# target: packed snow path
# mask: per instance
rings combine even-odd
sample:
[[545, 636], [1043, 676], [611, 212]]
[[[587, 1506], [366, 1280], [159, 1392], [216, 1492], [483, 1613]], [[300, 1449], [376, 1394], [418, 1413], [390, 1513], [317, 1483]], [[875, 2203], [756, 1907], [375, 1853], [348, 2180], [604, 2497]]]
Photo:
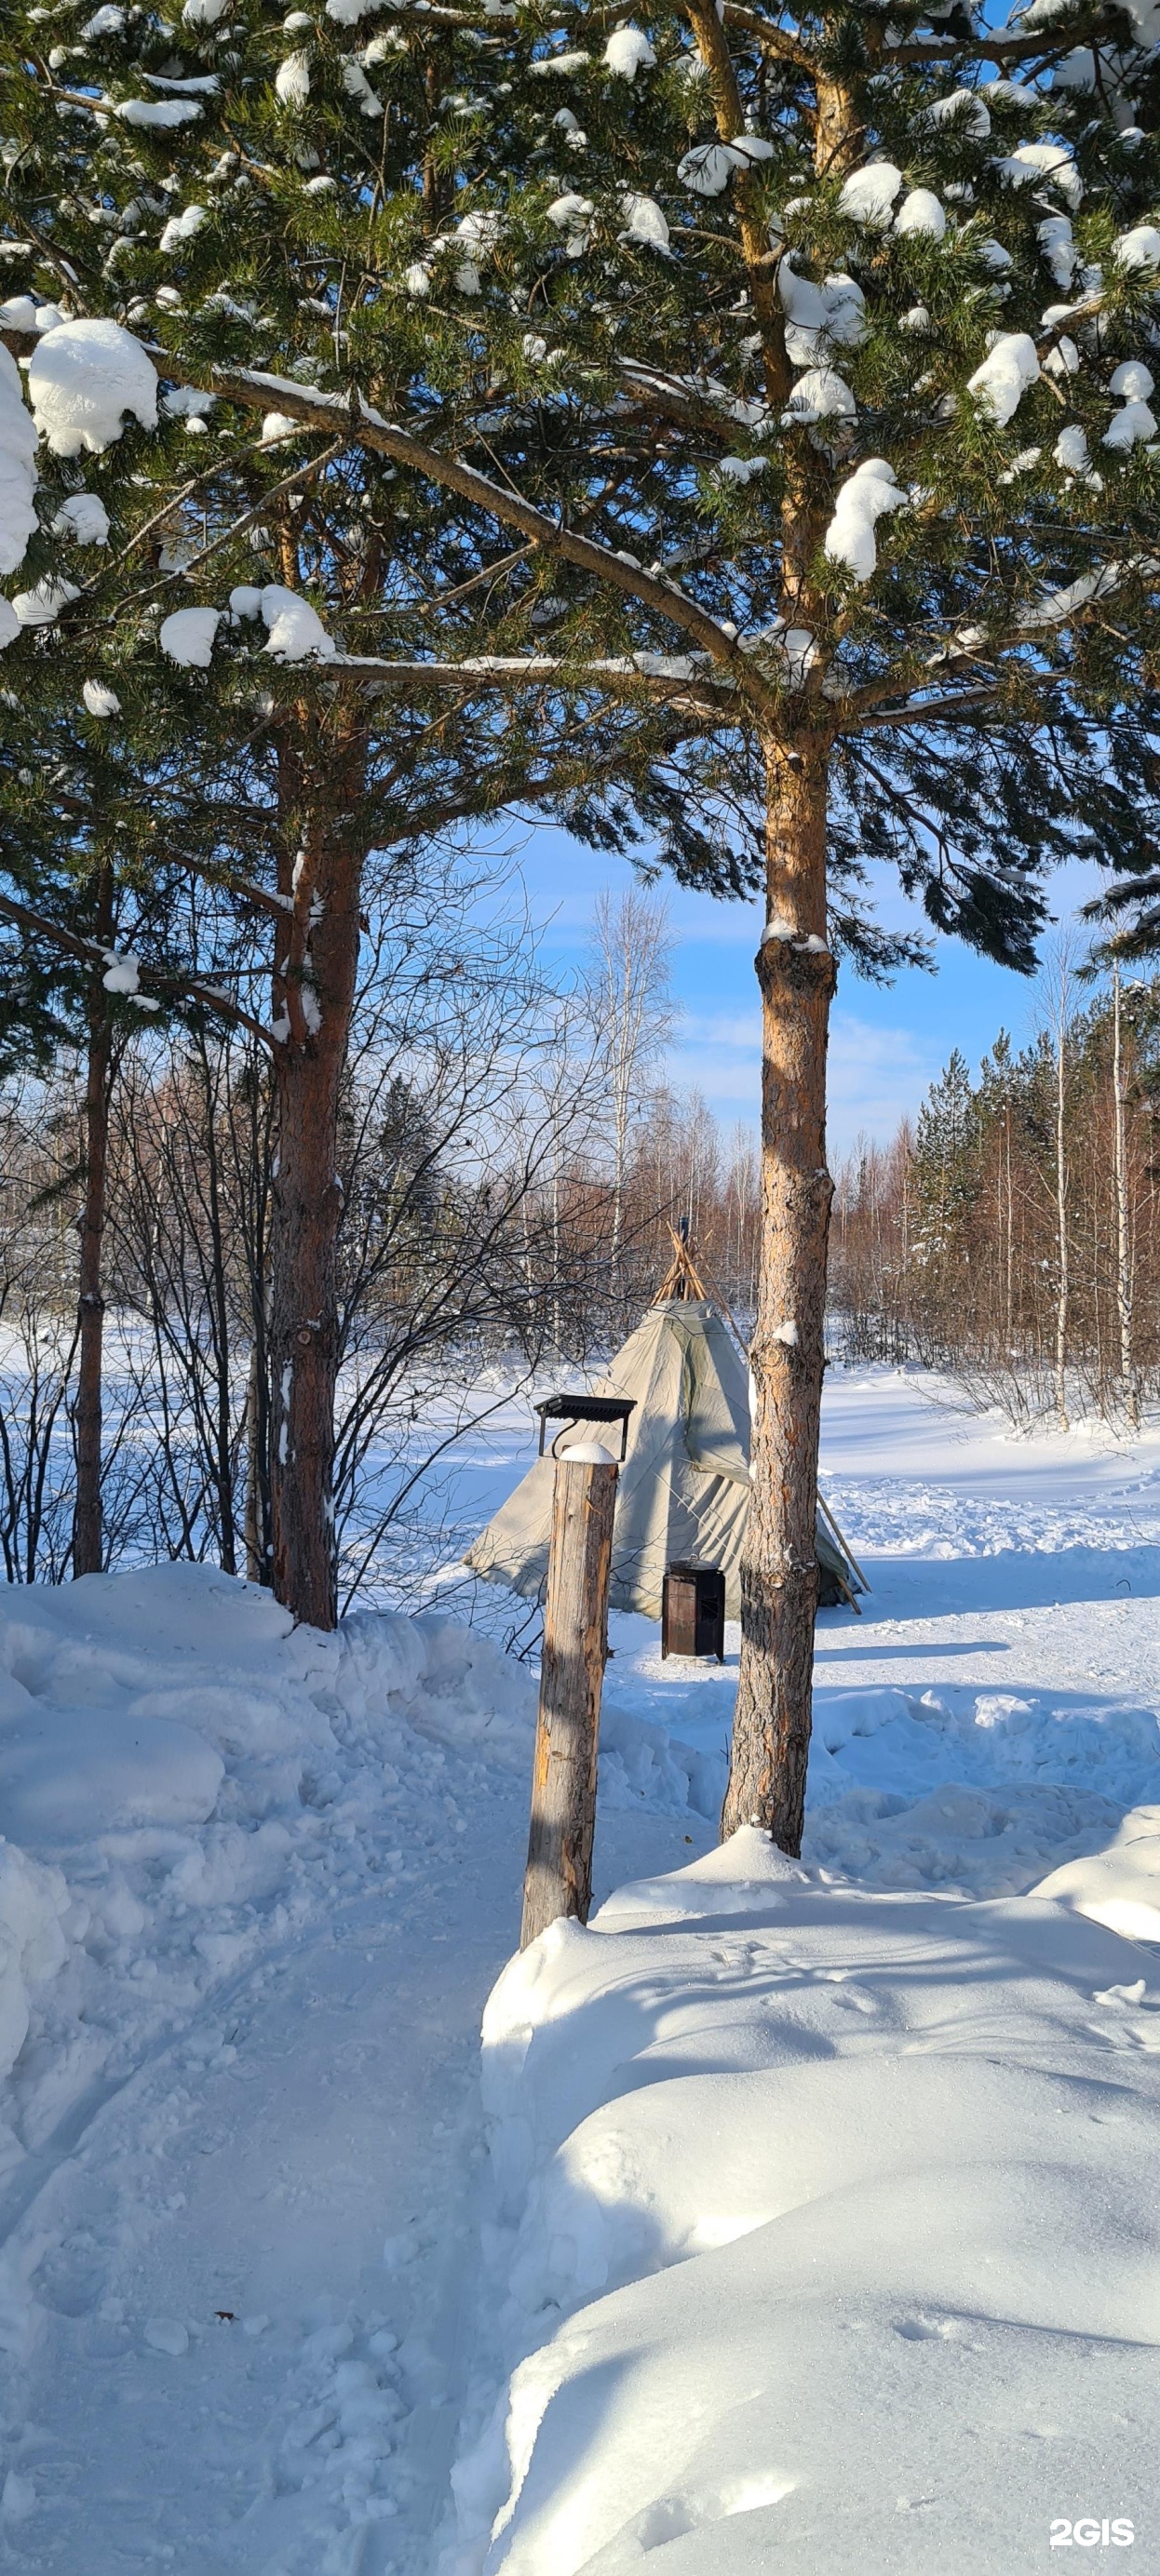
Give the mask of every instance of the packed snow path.
[[[534, 1686], [484, 1640], [443, 1624], [364, 1618], [330, 1641], [299, 1631], [265, 1598], [201, 1569], [172, 1568], [0, 1600], [0, 1797], [14, 1846], [0, 1850], [0, 2046], [7, 2039], [9, 2129], [0, 2133], [0, 2563], [92, 2576], [170, 2565], [202, 2575], [349, 2576], [426, 2571], [448, 2488], [463, 2368], [459, 2326], [475, 2253], [479, 2015], [517, 1930]], [[658, 1815], [610, 1820], [601, 1861], [605, 1890], [648, 1850], [668, 1867], [710, 1839], [704, 1823]]]
[[[490, 2336], [497, 2238], [478, 2087], [479, 2014], [515, 1939], [535, 1686], [482, 1636], [444, 1622], [358, 1617], [334, 1640], [294, 1633], [270, 1601], [203, 1569], [168, 1568], [43, 1593], [0, 1595], [0, 2564], [96, 2576], [169, 2566], [214, 2576], [428, 2576], [444, 2543], [451, 2465], [491, 2408], [509, 2358]], [[1018, 1896], [1060, 1862], [1149, 1922], [1157, 1877], [1082, 1857], [1110, 1844], [1125, 1812], [1160, 1800], [1160, 1443], [1021, 1442], [930, 1404], [921, 1383], [886, 1372], [834, 1373], [827, 1392], [824, 1483], [874, 1584], [860, 1623], [846, 1612], [822, 1620], [807, 1863], [870, 1889]], [[687, 1863], [712, 1845], [736, 1666], [663, 1667], [645, 1622], [616, 1620], [607, 1685], [598, 1892]], [[463, 1473], [477, 1524], [527, 1465], [527, 1414], [518, 1409]], [[1124, 2024], [1153, 2036], [1150, 2002]]]

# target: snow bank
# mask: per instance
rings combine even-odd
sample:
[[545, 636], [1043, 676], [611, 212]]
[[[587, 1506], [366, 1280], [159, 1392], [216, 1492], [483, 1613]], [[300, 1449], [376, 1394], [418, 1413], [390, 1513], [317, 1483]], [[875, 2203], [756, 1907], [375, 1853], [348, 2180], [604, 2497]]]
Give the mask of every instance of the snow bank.
[[1053, 1898], [1130, 1940], [1160, 1944], [1160, 1805], [1147, 1805], [1126, 1814], [1110, 1845], [1081, 1859], [1070, 1861], [1053, 1871], [1034, 1892], [1041, 1897]]
[[669, 2544], [684, 2576], [862, 2567], [912, 2573], [1032, 2564], [1058, 2508], [1129, 2518], [1152, 2492], [1150, 2400], [1160, 2259], [1153, 2143], [1160, 2075], [1160, 1987], [1151, 1958], [1057, 1902], [986, 1903], [831, 1888], [748, 1831], [682, 1872], [620, 1892], [587, 1929], [558, 1923], [503, 1973], [484, 2018], [484, 2078], [500, 2216], [490, 2244], [497, 2355], [509, 2372], [492, 2414], [454, 2472], [458, 2528], [440, 2564], [453, 2576], [620, 2576]]
[[0, 2171], [98, 2075], [136, 2059], [160, 2027], [185, 2021], [214, 1983], [336, 1898], [405, 1886], [455, 1831], [446, 1789], [451, 1770], [482, 1798], [488, 1773], [529, 1776], [536, 1701], [535, 1682], [486, 1638], [449, 1621], [360, 1613], [331, 1636], [297, 1628], [267, 1593], [202, 1566], [170, 1565], [53, 1588], [0, 1589], [0, 1867], [0, 2089]]

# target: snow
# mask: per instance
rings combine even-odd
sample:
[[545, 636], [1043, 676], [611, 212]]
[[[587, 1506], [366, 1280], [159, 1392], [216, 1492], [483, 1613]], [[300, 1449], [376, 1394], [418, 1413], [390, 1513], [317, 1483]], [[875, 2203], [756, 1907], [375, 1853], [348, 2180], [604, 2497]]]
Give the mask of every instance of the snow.
[[15, 594], [9, 604], [21, 628], [45, 626], [55, 623], [63, 608], [80, 594], [77, 586], [63, 579], [45, 577], [32, 590]]
[[[82, 700], [87, 712], [95, 718], [104, 719], [113, 717], [121, 712], [120, 700], [112, 689], [100, 682], [88, 679], [82, 683]], [[108, 983], [107, 975], [103, 980]]]
[[796, 381], [789, 406], [782, 416], [783, 427], [801, 421], [812, 422], [826, 418], [855, 418], [857, 409], [855, 398], [850, 387], [837, 371], [829, 367], [807, 369]]
[[779, 296], [787, 317], [786, 350], [794, 366], [808, 367], [828, 355], [826, 344], [855, 347], [864, 339], [867, 330], [864, 295], [856, 281], [840, 271], [826, 277], [822, 287], [798, 276], [788, 255], [780, 261], [778, 274]]
[[286, 56], [280, 65], [275, 81], [276, 95], [282, 103], [293, 108], [304, 106], [310, 95], [310, 57], [308, 51], [299, 48]]
[[22, 563], [29, 539], [38, 528], [33, 496], [38, 482], [35, 465], [36, 430], [24, 402], [19, 370], [8, 349], [0, 344], [0, 576], [12, 573]]
[[265, 652], [283, 663], [296, 663], [309, 659], [330, 659], [337, 648], [310, 603], [285, 587], [272, 584], [264, 586], [261, 596], [261, 613], [268, 630]]
[[[1152, 2373], [1160, 2257], [1154, 2182], [1160, 2004], [1160, 1794], [1160, 1434], [1014, 1437], [917, 1372], [831, 1367], [824, 1396], [823, 1487], [873, 1585], [861, 1608], [820, 1616], [807, 1840], [800, 1865], [748, 1830], [718, 1849], [715, 1821], [737, 1665], [661, 1659], [651, 1623], [617, 1615], [605, 1682], [593, 1925], [559, 1925], [514, 1961], [536, 1685], [475, 1627], [364, 1611], [323, 1637], [210, 1567], [168, 1565], [0, 1599], [0, 2492], [9, 2554], [68, 2576], [154, 2564], [288, 2576], [620, 2576], [657, 2550], [694, 2576], [865, 2566], [904, 2576], [1033, 2564], [1055, 2512], [1143, 2518], [1154, 2483]], [[461, 1454], [454, 1511], [473, 1530], [525, 1470], [535, 1444], [525, 1399], [507, 1401]]]
[[[961, 88], [931, 103], [923, 112], [924, 121], [940, 125], [953, 120], [959, 132], [974, 140], [985, 140], [991, 131], [991, 118], [986, 104], [972, 89]], [[993, 94], [1004, 89], [1005, 84], [996, 83], [990, 85]]]
[[893, 469], [886, 460], [875, 458], [864, 460], [840, 490], [825, 541], [825, 553], [833, 562], [846, 566], [860, 583], [871, 579], [877, 565], [876, 524], [879, 517], [904, 505], [907, 496], [897, 483]]
[[142, 344], [114, 321], [99, 319], [66, 321], [43, 335], [32, 355], [28, 370], [28, 388], [36, 427], [53, 453], [63, 457], [100, 453], [121, 438], [126, 413], [148, 430], [157, 426], [157, 376]]
[[79, 545], [103, 546], [107, 544], [110, 524], [107, 511], [99, 496], [85, 491], [69, 495], [62, 504], [53, 522], [54, 533], [70, 538]]
[[363, 115], [376, 117], [383, 113], [382, 101], [366, 78], [366, 74], [357, 62], [348, 58], [342, 65], [343, 84], [348, 94], [356, 100]]
[[903, 183], [901, 172], [887, 160], [871, 163], [851, 174], [844, 183], [838, 198], [838, 212], [866, 229], [884, 229], [889, 225], [894, 204]]
[[1114, 416], [1103, 436], [1102, 445], [1115, 450], [1129, 450], [1138, 443], [1156, 437], [1157, 425], [1154, 414], [1146, 401], [1134, 400], [1126, 403]]
[[718, 196], [724, 192], [735, 169], [741, 165], [740, 157], [730, 145], [718, 142], [695, 145], [681, 160], [677, 167], [677, 178], [690, 192], [708, 197]]
[[105, 989], [111, 992], [129, 995], [136, 994], [139, 988], [139, 959], [133, 952], [105, 951], [105, 972], [102, 979]]
[[1126, 361], [1119, 365], [1112, 374], [1109, 385], [1110, 392], [1115, 396], [1131, 400], [1148, 400], [1155, 388], [1155, 381], [1150, 369], [1140, 361]]
[[1090, 464], [1086, 432], [1080, 424], [1068, 424], [1060, 432], [1053, 449], [1054, 460], [1065, 470], [1074, 474], [1086, 473]]
[[669, 227], [663, 212], [653, 199], [633, 192], [626, 192], [621, 201], [628, 237], [665, 252], [669, 244]]
[[605, 66], [612, 72], [632, 83], [638, 70], [655, 68], [656, 55], [650, 40], [643, 31], [630, 25], [615, 28], [607, 42], [604, 55]]
[[113, 111], [123, 122], [140, 129], [175, 129], [200, 117], [200, 104], [194, 99], [169, 97], [159, 100], [143, 100], [135, 99], [113, 103]]
[[161, 624], [158, 635], [159, 648], [173, 663], [186, 668], [209, 668], [217, 629], [222, 612], [209, 606], [199, 606], [173, 612]]
[[202, 204], [192, 203], [180, 213], [168, 218], [160, 237], [159, 246], [162, 253], [180, 250], [202, 227], [208, 219], [208, 210]]
[[997, 170], [1014, 186], [1020, 188], [1035, 180], [1046, 181], [1055, 186], [1074, 213], [1083, 196], [1082, 182], [1074, 165], [1069, 145], [1046, 142], [1028, 142], [1017, 147], [1015, 151], [997, 162]]
[[998, 427], [1006, 426], [1013, 416], [1025, 391], [1038, 380], [1040, 369], [1034, 342], [1027, 333], [995, 333], [987, 356], [968, 380], [968, 391], [973, 393]]
[[946, 212], [934, 191], [921, 187], [908, 191], [894, 218], [893, 230], [900, 235], [919, 235], [936, 240], [942, 240], [946, 229]]
[[1116, 244], [1116, 256], [1121, 267], [1130, 270], [1150, 269], [1160, 266], [1160, 229], [1152, 225], [1144, 224], [1132, 228], [1120, 236]]
[[495, 2349], [518, 2356], [478, 2440], [456, 2466], [458, 2531], [441, 2564], [459, 2576], [577, 2576], [580, 2569], [625, 2570], [668, 2543], [692, 2576], [786, 2567], [931, 2568], [1029, 2564], [1059, 2500], [1142, 2511], [1150, 2488], [1151, 2310], [1160, 2263], [1151, 2173], [1160, 1987], [1136, 2016], [1146, 2045], [1120, 2046], [1133, 2007], [1095, 2006], [1140, 1954], [1050, 1902], [971, 1903], [836, 1890], [744, 1828], [723, 1854], [621, 1890], [587, 1930], [557, 1924], [505, 1972], [484, 2016], [484, 2061], [498, 2218], [489, 2246]]
[[1045, 217], [1037, 226], [1037, 237], [1046, 260], [1057, 283], [1065, 289], [1071, 283], [1078, 257], [1074, 242], [1070, 218], [1063, 214]]

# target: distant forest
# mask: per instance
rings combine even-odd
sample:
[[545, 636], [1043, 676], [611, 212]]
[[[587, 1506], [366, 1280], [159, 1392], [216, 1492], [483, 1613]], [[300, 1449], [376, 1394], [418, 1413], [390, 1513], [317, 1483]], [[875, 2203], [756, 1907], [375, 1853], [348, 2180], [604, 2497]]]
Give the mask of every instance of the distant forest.
[[839, 1171], [831, 1243], [830, 1288], [836, 1346], [849, 1358], [913, 1359], [962, 1379], [981, 1403], [998, 1403], [1015, 1422], [1096, 1416], [1131, 1427], [1160, 1390], [1160, 982], [1113, 978], [1097, 992], [1060, 964], [1045, 1025], [1021, 1052], [1000, 1032], [976, 1079], [957, 1049], [927, 1096], [914, 1127], [904, 1123], [889, 1146], [858, 1148]]

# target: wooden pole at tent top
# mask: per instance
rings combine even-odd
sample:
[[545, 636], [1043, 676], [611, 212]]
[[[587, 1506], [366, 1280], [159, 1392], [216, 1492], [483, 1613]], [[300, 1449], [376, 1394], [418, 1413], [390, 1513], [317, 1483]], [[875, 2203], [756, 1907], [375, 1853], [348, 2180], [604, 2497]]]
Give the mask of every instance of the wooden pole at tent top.
[[557, 1458], [529, 1836], [520, 1947], [524, 1950], [550, 1923], [564, 1916], [587, 1922], [590, 1903], [600, 1705], [606, 1656], [609, 1584], [618, 1466], [598, 1441], [572, 1442]]

